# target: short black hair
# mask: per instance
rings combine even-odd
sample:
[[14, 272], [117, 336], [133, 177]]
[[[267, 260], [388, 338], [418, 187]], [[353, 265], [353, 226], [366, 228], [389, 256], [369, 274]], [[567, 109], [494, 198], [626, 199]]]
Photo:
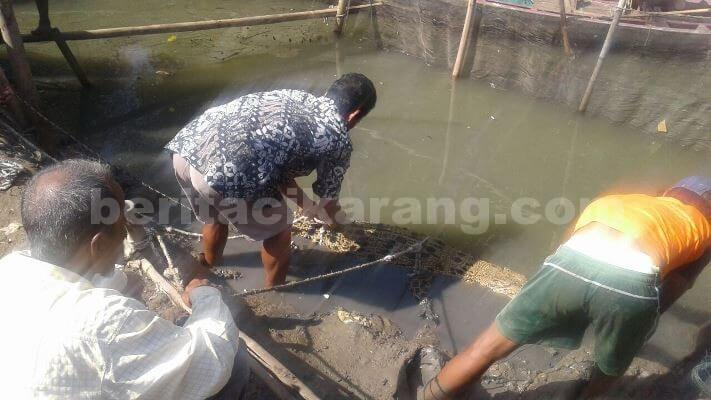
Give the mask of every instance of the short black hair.
[[361, 118], [367, 115], [375, 106], [377, 99], [376, 89], [371, 80], [364, 75], [359, 73], [349, 73], [344, 75], [334, 82], [325, 95], [334, 101], [341, 115], [345, 116], [358, 109], [362, 110]]
[[113, 199], [118, 201], [112, 187], [113, 175], [109, 166], [95, 161], [76, 159], [70, 159], [53, 165], [41, 171], [32, 178], [22, 193], [21, 208], [22, 223], [27, 234], [32, 256], [37, 259], [60, 266], [70, 260], [84, 242], [109, 226], [105, 223], [92, 223], [92, 197], [98, 194], [100, 199]]

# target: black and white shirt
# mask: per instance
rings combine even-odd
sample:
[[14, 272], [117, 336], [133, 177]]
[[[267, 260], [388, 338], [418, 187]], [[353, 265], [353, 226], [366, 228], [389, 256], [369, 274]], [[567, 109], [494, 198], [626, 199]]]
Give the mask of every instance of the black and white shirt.
[[205, 176], [208, 185], [226, 198], [237, 198], [252, 201], [262, 198], [280, 198], [279, 186], [292, 178], [309, 175], [313, 170], [317, 169], [317, 179], [313, 186], [314, 193], [322, 198], [338, 198], [342, 181], [349, 164], [352, 147], [346, 124], [332, 100], [326, 97], [317, 97], [303, 91], [291, 90], [278, 90], [247, 95], [208, 110], [188, 124], [166, 145], [166, 149], [178, 154]]

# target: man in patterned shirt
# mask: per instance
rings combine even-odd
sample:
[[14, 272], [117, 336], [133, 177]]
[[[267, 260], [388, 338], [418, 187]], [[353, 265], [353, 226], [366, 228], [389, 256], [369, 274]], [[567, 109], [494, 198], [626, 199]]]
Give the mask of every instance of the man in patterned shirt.
[[[341, 183], [348, 168], [352, 147], [348, 132], [376, 105], [376, 91], [372, 82], [362, 74], [350, 73], [335, 81], [324, 96], [318, 97], [298, 90], [280, 90], [250, 94], [208, 110], [188, 124], [165, 147], [173, 153], [173, 164], [177, 180], [190, 201], [195, 215], [204, 224], [202, 263], [212, 266], [220, 263], [228, 235], [228, 222], [255, 241], [263, 241], [261, 256], [265, 272], [265, 286], [270, 287], [284, 282], [290, 261], [291, 214], [283, 196], [290, 198], [309, 216], [317, 215], [329, 225], [335, 224]], [[316, 205], [295, 182], [295, 178], [308, 175], [316, 169], [318, 175], [312, 190], [321, 199]]]

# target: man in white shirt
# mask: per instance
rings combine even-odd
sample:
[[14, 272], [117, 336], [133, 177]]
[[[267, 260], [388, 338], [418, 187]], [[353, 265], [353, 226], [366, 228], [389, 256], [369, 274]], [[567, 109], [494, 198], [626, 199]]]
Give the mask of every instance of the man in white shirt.
[[[188, 283], [184, 297], [191, 303], [193, 312], [182, 328], [162, 319], [139, 302], [114, 290], [95, 287], [91, 282], [94, 278], [113, 273], [114, 262], [121, 254], [126, 230], [123, 212], [124, 195], [107, 166], [92, 161], [68, 160], [41, 171], [27, 186], [22, 199], [22, 219], [30, 247], [30, 253], [13, 253], [0, 260], [0, 273], [6, 277], [17, 277], [0, 291], [0, 303], [3, 307], [3, 321], [0, 334], [0, 392], [5, 399], [201, 399], [217, 394], [230, 379], [238, 346], [238, 331], [231, 315], [216, 289], [200, 274]], [[98, 199], [116, 202], [112, 223], [99, 222], [97, 204]]]

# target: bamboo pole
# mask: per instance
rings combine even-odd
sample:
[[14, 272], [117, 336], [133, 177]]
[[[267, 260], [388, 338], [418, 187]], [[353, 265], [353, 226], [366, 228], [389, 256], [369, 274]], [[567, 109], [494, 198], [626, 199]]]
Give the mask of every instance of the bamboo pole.
[[[311, 389], [293, 374], [280, 362], [252, 338], [240, 331], [239, 336], [244, 342], [250, 356], [250, 368], [282, 399], [291, 399], [295, 398], [289, 391], [294, 391], [302, 398], [308, 400], [318, 400], [319, 398]], [[148, 279], [154, 283], [160, 290], [166, 294], [172, 303], [188, 313], [192, 312], [191, 308], [186, 305], [177, 289], [161, 274], [154, 267], [147, 259], [136, 260], [140, 269]]]
[[339, 0], [338, 2], [336, 15], [335, 20], [335, 27], [334, 32], [338, 34], [342, 32], [343, 27], [347, 11], [347, 4], [348, 0]]
[[671, 11], [653, 12], [655, 11], [650, 12], [646, 12], [645, 15], [684, 15], [691, 14], [704, 13], [711, 12], [711, 8], [705, 8], [701, 9], [693, 9], [687, 10]]
[[600, 71], [605, 58], [611, 46], [615, 32], [620, 20], [626, 0], [619, 0], [615, 10], [613, 19], [611, 23], [602, 48], [591, 76], [582, 99], [578, 111], [581, 112], [585, 112], [596, 80]]
[[84, 88], [92, 87], [85, 73], [79, 64], [71, 50], [65, 40], [61, 37], [61, 33], [59, 29], [53, 28], [52, 33], [55, 42], [63, 56], [81, 84]]
[[471, 30], [474, 20], [474, 15], [476, 7], [476, 0], [468, 0], [467, 11], [464, 24], [457, 55], [455, 63], [453, 68], [452, 77], [456, 79], [460, 76], [464, 63], [466, 52], [469, 46], [471, 35]]
[[567, 27], [566, 13], [565, 0], [559, 0], [560, 15], [561, 33], [563, 45], [566, 56], [571, 57], [573, 53], [570, 46]]
[[173, 304], [186, 312], [191, 313], [191, 309], [182, 299], [181, 295], [175, 287], [167, 281], [165, 277], [157, 271], [153, 265], [146, 259], [138, 260], [140, 269], [146, 277], [150, 279], [162, 292], [166, 294]]
[[[284, 386], [297, 393], [299, 397], [305, 400], [316, 400], [321, 399], [306, 384], [294, 375], [279, 361], [273, 356], [257, 342], [241, 331], [240, 330], [239, 335], [246, 345], [251, 359], [253, 361], [252, 370], [265, 381], [268, 385], [270, 381], [269, 377], [277, 379], [282, 385], [270, 385], [271, 389], [282, 398], [292, 398], [296, 397], [285, 391]], [[268, 377], [261, 375], [259, 367], [266, 369], [269, 373]]]
[[[228, 19], [173, 23], [140, 26], [123, 27], [61, 32], [61, 38], [67, 41], [74, 40], [89, 40], [131, 36], [194, 31], [262, 25], [285, 22], [332, 17], [337, 16], [337, 9], [330, 8], [318, 10], [289, 13]], [[22, 36], [26, 42], [41, 42], [54, 41], [51, 37], [27, 34]], [[370, 9], [371, 5], [363, 5], [353, 6], [348, 9], [349, 13]], [[380, 6], [384, 3], [372, 3], [372, 7]]]
[[0, 28], [2, 32], [2, 36], [7, 48], [8, 56], [13, 72], [18, 92], [24, 99], [34, 106], [38, 106], [39, 100], [29, 64], [26, 59], [24, 45], [15, 16], [11, 0], [0, 0]]

